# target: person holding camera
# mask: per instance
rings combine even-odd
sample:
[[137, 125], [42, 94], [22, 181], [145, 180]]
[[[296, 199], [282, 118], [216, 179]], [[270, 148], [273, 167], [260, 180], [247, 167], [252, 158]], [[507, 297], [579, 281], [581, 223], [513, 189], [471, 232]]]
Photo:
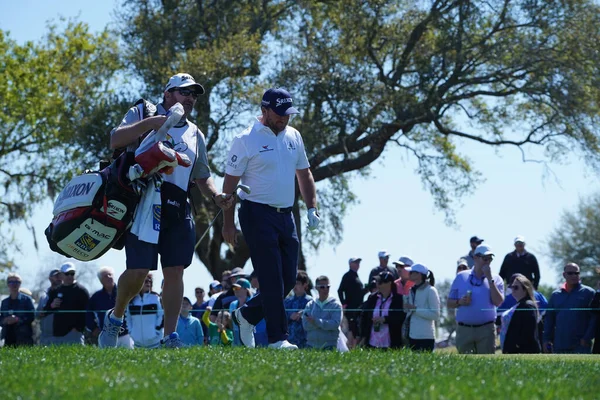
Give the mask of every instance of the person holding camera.
[[387, 271], [383, 271], [377, 275], [377, 292], [369, 296], [368, 300], [364, 303], [361, 318], [361, 324], [359, 344], [367, 347], [384, 349], [393, 348], [401, 348], [403, 345], [402, 334], [402, 329], [405, 318], [403, 300], [403, 296], [397, 292], [397, 289], [394, 283], [396, 277]]

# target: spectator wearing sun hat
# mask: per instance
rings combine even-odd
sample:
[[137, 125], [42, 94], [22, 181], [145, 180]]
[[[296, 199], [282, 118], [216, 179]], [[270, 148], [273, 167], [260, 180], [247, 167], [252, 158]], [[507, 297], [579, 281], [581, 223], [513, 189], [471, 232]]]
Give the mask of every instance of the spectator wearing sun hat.
[[386, 250], [382, 250], [378, 252], [379, 265], [373, 268], [370, 272], [368, 281], [370, 282], [374, 279], [376, 279], [378, 275], [382, 272], [387, 270], [393, 275], [395, 279], [399, 278], [398, 274], [395, 268], [393, 268], [388, 265], [389, 261], [390, 255]]
[[499, 275], [506, 283], [515, 274], [522, 274], [531, 282], [537, 291], [540, 279], [540, 273], [538, 261], [534, 255], [525, 249], [525, 238], [520, 235], [514, 238], [514, 244], [515, 250], [506, 255], [500, 269]]
[[403, 296], [407, 296], [410, 289], [414, 284], [409, 278], [409, 274], [407, 268], [413, 265], [413, 261], [410, 257], [406, 256], [401, 256], [398, 261], [394, 261], [393, 263], [396, 269], [399, 278], [395, 280], [395, 284], [397, 288], [397, 292]]
[[411, 350], [418, 351], [433, 351], [435, 344], [435, 323], [440, 319], [440, 301], [438, 293], [434, 286], [435, 280], [433, 273], [423, 264], [416, 263], [405, 269], [409, 274], [409, 279], [414, 284], [407, 295], [404, 300], [404, 308], [407, 314], [404, 324], [405, 335], [408, 339]]

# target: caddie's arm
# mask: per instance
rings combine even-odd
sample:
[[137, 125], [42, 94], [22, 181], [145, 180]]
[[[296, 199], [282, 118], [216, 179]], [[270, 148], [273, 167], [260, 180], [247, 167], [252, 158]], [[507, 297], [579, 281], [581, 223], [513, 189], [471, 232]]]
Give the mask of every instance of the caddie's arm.
[[196, 179], [195, 178], [194, 182], [202, 193], [205, 196], [212, 199], [216, 205], [225, 210], [229, 209], [233, 203], [232, 197], [231, 195], [227, 196], [223, 195], [217, 190], [216, 186], [212, 177]]
[[[224, 209], [223, 214], [223, 224], [222, 233], [224, 240], [232, 245], [235, 245], [236, 230], [234, 222], [234, 215], [236, 196], [231, 196], [231, 207], [228, 209]], [[233, 194], [240, 180], [240, 176], [233, 176], [226, 173], [225, 176], [223, 186], [223, 193]]]
[[167, 119], [167, 117], [163, 115], [155, 115], [129, 125], [120, 126], [112, 133], [110, 141], [110, 148], [113, 149], [123, 148], [133, 143], [141, 137], [146, 132], [150, 130], [158, 130], [164, 123]]

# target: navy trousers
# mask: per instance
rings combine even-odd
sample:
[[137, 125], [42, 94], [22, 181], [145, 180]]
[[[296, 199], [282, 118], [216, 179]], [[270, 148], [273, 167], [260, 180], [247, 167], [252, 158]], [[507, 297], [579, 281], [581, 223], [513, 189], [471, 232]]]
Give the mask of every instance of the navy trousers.
[[254, 269], [257, 273], [260, 289], [258, 295], [249, 300], [241, 310], [242, 316], [251, 324], [256, 325], [264, 318], [266, 322], [268, 340], [271, 344], [288, 338], [287, 318], [284, 307], [284, 298], [295, 286], [299, 252], [299, 242], [293, 215], [291, 211], [281, 212], [267, 205], [248, 201], [242, 201], [238, 216], [244, 237], [249, 247], [250, 254]]

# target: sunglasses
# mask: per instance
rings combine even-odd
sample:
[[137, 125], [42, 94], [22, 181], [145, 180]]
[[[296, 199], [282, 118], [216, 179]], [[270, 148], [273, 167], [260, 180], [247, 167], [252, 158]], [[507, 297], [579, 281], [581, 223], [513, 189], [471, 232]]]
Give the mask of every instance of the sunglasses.
[[514, 285], [512, 286], [509, 287], [514, 291], [517, 290], [521, 290], [521, 286], [517, 285]]
[[75, 272], [68, 272], [64, 274], [67, 276], [75, 276]]
[[197, 92], [193, 90], [181, 88], [177, 88], [179, 89], [174, 89], [179, 92], [182, 96], [187, 97], [191, 95], [194, 98], [198, 98], [199, 95], [198, 92]]
[[317, 285], [316, 288], [319, 289], [329, 289], [330, 287], [330, 285]]
[[21, 284], [21, 282], [17, 280], [8, 280], [7, 283], [9, 285], [16, 285]]
[[493, 261], [493, 256], [477, 256], [479, 257], [484, 260], [484, 261], [489, 262]]
[[572, 271], [568, 271], [570, 272], [565, 272], [566, 275], [580, 275], [580, 272]]

